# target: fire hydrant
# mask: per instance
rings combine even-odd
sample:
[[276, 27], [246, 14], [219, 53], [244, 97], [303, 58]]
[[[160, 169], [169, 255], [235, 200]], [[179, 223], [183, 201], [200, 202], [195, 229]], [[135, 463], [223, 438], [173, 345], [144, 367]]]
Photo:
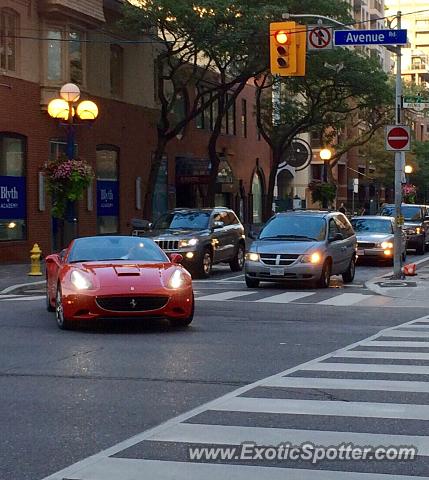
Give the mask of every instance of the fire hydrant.
[[42, 276], [43, 274], [41, 270], [41, 256], [42, 252], [38, 244], [36, 242], [30, 252], [31, 254], [31, 269], [29, 273], [27, 274], [30, 276]]

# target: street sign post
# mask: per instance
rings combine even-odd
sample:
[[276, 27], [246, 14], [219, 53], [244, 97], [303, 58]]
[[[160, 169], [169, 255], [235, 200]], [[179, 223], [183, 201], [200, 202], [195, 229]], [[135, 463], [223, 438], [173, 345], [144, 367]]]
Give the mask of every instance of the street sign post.
[[411, 136], [410, 127], [406, 126], [386, 126], [386, 150], [395, 152], [408, 151], [411, 149]]
[[307, 48], [309, 51], [326, 50], [333, 48], [333, 36], [332, 27], [328, 27], [317, 25], [309, 25], [307, 33]]
[[337, 46], [362, 45], [403, 45], [407, 43], [407, 30], [403, 29], [398, 29], [392, 30], [385, 29], [381, 30], [336, 30], [334, 33], [334, 44]]

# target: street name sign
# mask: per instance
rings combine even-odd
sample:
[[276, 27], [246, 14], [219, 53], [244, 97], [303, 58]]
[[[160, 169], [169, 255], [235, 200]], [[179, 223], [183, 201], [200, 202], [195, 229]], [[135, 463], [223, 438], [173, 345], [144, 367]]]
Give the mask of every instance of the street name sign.
[[380, 30], [336, 30], [334, 33], [334, 42], [336, 46], [363, 45], [403, 45], [407, 43], [407, 30], [403, 29], [397, 30], [382, 29]]
[[333, 36], [332, 27], [326, 27], [318, 25], [309, 25], [307, 33], [307, 49], [311, 51], [332, 49], [333, 47]]
[[427, 108], [429, 108], [429, 98], [425, 98], [420, 95], [417, 95], [413, 96], [404, 96], [403, 99], [403, 108], [413, 109], [418, 110], [423, 110]]
[[411, 147], [411, 134], [410, 127], [406, 126], [386, 126], [386, 151], [409, 151]]

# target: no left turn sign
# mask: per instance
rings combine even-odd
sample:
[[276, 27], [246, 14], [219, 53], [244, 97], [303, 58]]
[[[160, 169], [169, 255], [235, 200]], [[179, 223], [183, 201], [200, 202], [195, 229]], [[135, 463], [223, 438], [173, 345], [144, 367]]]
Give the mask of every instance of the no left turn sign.
[[307, 38], [307, 44], [308, 50], [324, 50], [333, 48], [333, 41], [332, 28], [316, 25], [312, 25], [308, 27]]
[[386, 151], [409, 151], [411, 148], [411, 136], [410, 127], [406, 126], [386, 126]]

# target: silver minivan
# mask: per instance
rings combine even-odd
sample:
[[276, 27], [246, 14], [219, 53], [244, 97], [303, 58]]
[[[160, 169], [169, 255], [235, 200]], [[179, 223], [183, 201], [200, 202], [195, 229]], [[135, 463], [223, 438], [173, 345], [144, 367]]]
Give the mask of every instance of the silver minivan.
[[322, 288], [328, 287], [331, 275], [337, 275], [341, 274], [345, 283], [353, 282], [355, 271], [357, 241], [355, 233], [348, 219], [341, 213], [335, 212], [310, 211], [306, 210], [281, 213], [274, 215], [265, 225], [252, 243], [246, 255], [245, 268], [245, 275], [246, 285], [250, 288], [257, 288], [261, 281], [277, 282], [286, 281], [310, 281]]

